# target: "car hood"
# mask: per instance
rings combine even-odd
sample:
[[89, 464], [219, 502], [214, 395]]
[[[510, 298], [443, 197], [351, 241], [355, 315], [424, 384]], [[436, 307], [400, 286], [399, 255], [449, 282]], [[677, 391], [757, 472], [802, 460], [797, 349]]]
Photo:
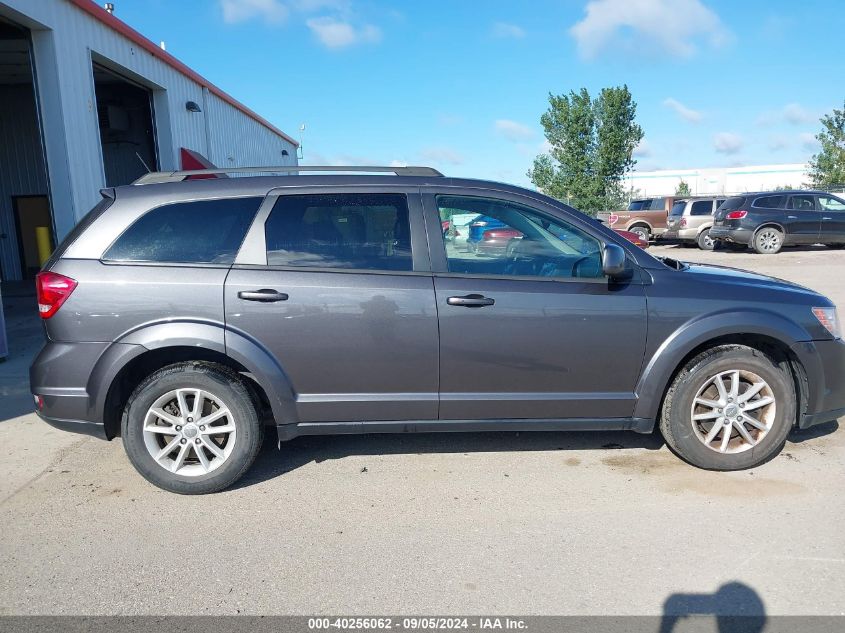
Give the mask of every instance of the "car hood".
[[792, 282], [769, 276], [745, 270], [723, 266], [685, 262], [685, 267], [680, 274], [690, 274], [704, 282], [738, 285], [777, 291], [792, 292], [815, 297], [824, 297], [815, 291]]

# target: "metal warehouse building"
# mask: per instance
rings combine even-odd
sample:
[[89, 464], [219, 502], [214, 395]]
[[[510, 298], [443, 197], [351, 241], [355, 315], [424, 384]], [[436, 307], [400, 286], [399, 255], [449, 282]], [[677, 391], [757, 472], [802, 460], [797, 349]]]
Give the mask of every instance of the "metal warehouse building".
[[0, 0], [0, 268], [3, 280], [27, 279], [37, 273], [46, 245], [58, 243], [98, 200], [100, 188], [130, 183], [147, 171], [202, 167], [209, 164], [222, 167], [296, 164], [298, 143], [91, 0]]

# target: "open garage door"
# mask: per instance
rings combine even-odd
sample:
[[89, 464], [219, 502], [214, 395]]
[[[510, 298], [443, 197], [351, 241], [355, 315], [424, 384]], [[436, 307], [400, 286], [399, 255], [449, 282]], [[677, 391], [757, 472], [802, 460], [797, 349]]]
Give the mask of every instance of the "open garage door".
[[0, 278], [5, 281], [33, 278], [54, 244], [54, 225], [49, 198], [46, 164], [40, 127], [29, 30], [0, 18]]
[[149, 171], [157, 171], [159, 166], [155, 139], [154, 116], [151, 91], [105, 67], [95, 63], [93, 69], [98, 118], [106, 183], [108, 187], [129, 184]]

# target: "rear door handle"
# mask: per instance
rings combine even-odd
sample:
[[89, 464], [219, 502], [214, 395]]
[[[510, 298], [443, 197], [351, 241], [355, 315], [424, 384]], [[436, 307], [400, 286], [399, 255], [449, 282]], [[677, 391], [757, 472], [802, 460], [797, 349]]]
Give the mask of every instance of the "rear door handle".
[[289, 298], [288, 294], [271, 289], [261, 289], [254, 291], [242, 291], [238, 292], [238, 298], [245, 300], [263, 302], [272, 302], [285, 301]]
[[470, 294], [465, 296], [457, 296], [447, 298], [447, 305], [475, 308], [493, 305], [496, 301], [492, 298], [489, 298], [479, 294]]

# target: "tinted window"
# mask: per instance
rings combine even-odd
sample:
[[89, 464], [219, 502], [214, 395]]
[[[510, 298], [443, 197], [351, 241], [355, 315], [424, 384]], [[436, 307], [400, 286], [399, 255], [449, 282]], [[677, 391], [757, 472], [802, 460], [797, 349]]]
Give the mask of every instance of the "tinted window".
[[829, 196], [819, 196], [818, 199], [820, 208], [825, 211], [836, 211], [840, 212], [845, 211], [845, 202], [835, 197]]
[[632, 200], [629, 204], [628, 210], [637, 211], [645, 209], [648, 209], [649, 205], [651, 201], [650, 199], [643, 199], [639, 200]]
[[695, 216], [702, 216], [711, 215], [713, 207], [713, 202], [710, 200], [699, 200], [701, 201], [696, 201], [692, 204], [691, 211], [690, 215]]
[[795, 195], [790, 197], [789, 204], [789, 208], [795, 210], [815, 210], [815, 203], [813, 195]]
[[753, 201], [752, 206], [759, 208], [768, 208], [775, 209], [782, 208], [785, 197], [781, 195], [777, 195], [775, 196], [768, 196], [757, 198]]
[[725, 201], [725, 199], [717, 199], [716, 201], [716, 205], [715, 205], [717, 209], [721, 207], [721, 206]]
[[278, 199], [265, 225], [268, 264], [281, 266], [401, 271], [412, 271], [409, 217], [406, 196], [399, 194], [322, 194], [318, 195], [285, 195]]
[[675, 202], [670, 212], [670, 216], [681, 216], [686, 208], [687, 201], [683, 200]]
[[718, 209], [730, 211], [738, 209], [745, 204], [745, 197], [740, 196], [736, 197], [728, 198]]
[[665, 206], [666, 202], [665, 198], [653, 198], [648, 207], [651, 210], [665, 210]]
[[471, 274], [485, 274], [511, 276], [571, 278], [602, 278], [600, 241], [581, 229], [567, 222], [542, 215], [532, 209], [509, 201], [475, 197], [437, 196], [437, 203], [442, 219], [449, 213], [477, 213], [477, 220], [470, 224], [466, 236], [445, 236], [445, 245], [449, 272]]
[[141, 217], [121, 235], [104, 256], [105, 260], [174, 263], [208, 263], [229, 264], [233, 262], [247, 230], [262, 200], [260, 197], [195, 201], [170, 204], [155, 208]]

